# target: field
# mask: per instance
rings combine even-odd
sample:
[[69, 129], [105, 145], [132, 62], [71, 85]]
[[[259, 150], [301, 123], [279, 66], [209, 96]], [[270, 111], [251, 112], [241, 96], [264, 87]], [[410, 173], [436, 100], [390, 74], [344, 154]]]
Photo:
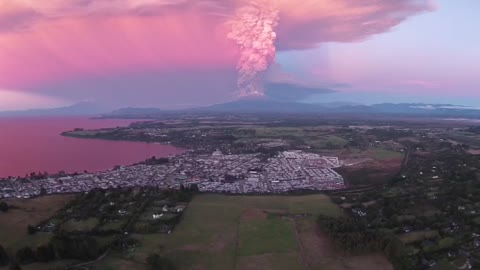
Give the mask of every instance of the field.
[[73, 199], [74, 195], [53, 195], [30, 199], [18, 199], [6, 201], [8, 204], [14, 207], [14, 208], [5, 213], [0, 213], [0, 244], [14, 249], [23, 247], [27, 245], [31, 245], [36, 246], [37, 243], [48, 241], [51, 235], [48, 233], [39, 233], [31, 236], [27, 234], [27, 225], [34, 225], [46, 219], [50, 218], [53, 214], [64, 206]]
[[426, 239], [430, 239], [434, 238], [439, 237], [439, 235], [438, 231], [433, 230], [435, 231], [423, 231], [406, 233], [400, 236], [400, 240], [405, 244], [409, 244], [425, 240]]
[[480, 147], [480, 137], [476, 134], [468, 132], [456, 131], [448, 134], [447, 133], [447, 137], [455, 142], [462, 143], [473, 146], [474, 147]]
[[[172, 260], [179, 270], [248, 270], [267, 269], [303, 270], [392, 269], [390, 264], [383, 255], [379, 254], [352, 257], [335, 251], [330, 240], [317, 229], [315, 218], [320, 214], [332, 216], [342, 216], [341, 210], [324, 195], [282, 196], [232, 196], [204, 194], [195, 196], [185, 212], [180, 223], [171, 234], [132, 234], [131, 237], [139, 240], [139, 245], [125, 252], [112, 252], [106, 257], [93, 265], [94, 269], [116, 270], [129, 269], [146, 269], [145, 261], [147, 256], [153, 253], [157, 253]], [[34, 246], [49, 239], [52, 234], [40, 232], [29, 236], [25, 230], [28, 223], [34, 224], [48, 218], [72, 199], [70, 195], [64, 196], [50, 196], [29, 200], [17, 200], [10, 202], [17, 207], [4, 214], [0, 214], [0, 236], [5, 247], [19, 248], [27, 245]], [[64, 225], [69, 231], [82, 231], [96, 225], [98, 220], [90, 218], [83, 220], [69, 220]], [[28, 265], [24, 269], [49, 269], [57, 263]], [[111, 242], [109, 237], [99, 238], [99, 242]], [[115, 222], [106, 226], [116, 226]]]
[[[255, 136], [259, 138], [263, 138], [280, 139], [278, 138], [287, 139], [301, 141], [308, 145], [315, 150], [336, 149], [340, 149], [345, 146], [349, 141], [337, 135], [330, 134], [328, 127], [258, 127], [250, 130], [255, 131]], [[245, 136], [240, 133], [235, 133], [236, 136], [241, 137]]]
[[78, 231], [83, 232], [90, 231], [97, 226], [98, 222], [99, 222], [97, 218], [87, 218], [89, 219], [81, 220], [76, 220], [72, 219], [68, 220], [64, 225], [63, 223], [63, 229], [68, 232], [73, 232]]
[[341, 137], [333, 135], [324, 135], [326, 136], [321, 136], [315, 137], [311, 139], [306, 140], [306, 143], [313, 147], [315, 149], [338, 149], [344, 147], [348, 142], [349, 141]]
[[306, 270], [381, 269], [391, 269], [390, 265], [382, 255], [376, 254], [358, 257], [350, 257], [335, 253], [329, 240], [317, 231], [315, 223], [315, 216], [322, 214], [339, 217], [343, 212], [324, 195], [286, 196], [230, 196], [205, 194], [196, 196], [189, 205], [180, 223], [172, 234], [136, 234], [132, 236], [140, 241], [140, 245], [127, 254], [113, 254], [96, 265], [98, 269], [144, 269], [145, 258], [152, 253], [157, 253], [169, 258], [182, 270], [204, 270], [265, 269]]
[[398, 152], [384, 149], [375, 149], [366, 154], [369, 155], [373, 158], [378, 160], [391, 159], [399, 159], [403, 158], [404, 154], [402, 152]]

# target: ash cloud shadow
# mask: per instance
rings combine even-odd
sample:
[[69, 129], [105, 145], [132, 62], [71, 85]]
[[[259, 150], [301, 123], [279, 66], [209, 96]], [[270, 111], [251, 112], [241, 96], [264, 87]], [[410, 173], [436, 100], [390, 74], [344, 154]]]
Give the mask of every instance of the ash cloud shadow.
[[304, 100], [314, 95], [320, 94], [324, 94], [335, 93], [336, 91], [332, 89], [325, 87], [320, 87], [308, 86], [290, 83], [267, 83], [265, 86], [265, 92], [266, 96], [274, 100], [279, 101], [283, 101], [296, 102]]

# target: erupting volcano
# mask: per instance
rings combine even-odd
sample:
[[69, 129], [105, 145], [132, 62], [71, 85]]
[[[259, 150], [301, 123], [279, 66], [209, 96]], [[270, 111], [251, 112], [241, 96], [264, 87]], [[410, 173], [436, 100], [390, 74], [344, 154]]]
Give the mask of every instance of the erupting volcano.
[[233, 30], [229, 33], [228, 37], [236, 42], [240, 48], [240, 56], [237, 67], [239, 75], [237, 85], [241, 97], [250, 96], [264, 96], [263, 83], [263, 75], [275, 58], [276, 50], [275, 43], [277, 35], [274, 28], [278, 25], [279, 17], [279, 11], [275, 8], [273, 4], [269, 4], [252, 1], [237, 11], [233, 20], [229, 22]]

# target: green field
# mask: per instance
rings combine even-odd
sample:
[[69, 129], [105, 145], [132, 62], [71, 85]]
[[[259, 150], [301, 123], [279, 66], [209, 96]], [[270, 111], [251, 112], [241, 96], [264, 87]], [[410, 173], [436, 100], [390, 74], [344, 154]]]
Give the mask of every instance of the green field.
[[84, 220], [76, 220], [72, 219], [68, 220], [64, 225], [63, 223], [63, 229], [68, 232], [81, 231], [90, 231], [97, 226], [99, 222], [97, 218], [92, 217]]
[[369, 154], [375, 159], [381, 160], [384, 159], [399, 159], [403, 157], [404, 155], [404, 153], [385, 149], [373, 149]]
[[338, 216], [342, 214], [339, 208], [331, 202], [326, 195], [286, 196], [232, 196], [205, 194], [196, 196], [188, 207], [180, 223], [172, 234], [137, 234], [132, 236], [142, 243], [132, 252], [126, 255], [115, 254], [100, 264], [106, 269], [119, 269], [119, 260], [127, 260], [129, 264], [134, 263], [142, 264], [148, 255], [155, 252], [171, 259], [181, 269], [207, 269], [211, 270], [248, 269], [283, 269], [288, 270], [303, 269], [299, 254], [293, 218], [283, 216], [287, 214], [312, 214], [312, 218], [305, 218], [309, 222], [314, 223], [314, 216], [321, 214]]
[[405, 244], [409, 244], [425, 240], [426, 239], [431, 239], [439, 237], [439, 235], [438, 231], [434, 230], [432, 231], [422, 231], [406, 233], [399, 236], [400, 240]]
[[295, 234], [292, 228], [291, 223], [280, 218], [269, 218], [265, 219], [261, 218], [262, 219], [253, 220], [246, 222], [241, 222], [239, 230], [239, 244], [237, 254], [239, 256], [248, 256], [265, 254], [270, 253], [286, 253], [296, 249], [296, 243]]
[[[173, 261], [178, 270], [261, 270], [301, 270], [305, 269], [316, 270], [340, 270], [355, 269], [359, 270], [374, 269], [380, 264], [386, 267], [381, 269], [391, 269], [384, 256], [372, 253], [366, 256], [348, 257], [335, 253], [329, 239], [318, 234], [315, 220], [318, 215], [341, 216], [343, 212], [325, 195], [279, 196], [232, 196], [208, 194], [195, 195], [188, 206], [179, 224], [171, 234], [154, 233], [150, 234], [131, 233], [130, 237], [139, 240], [137, 246], [123, 252], [111, 251], [108, 256], [92, 265], [93, 269], [117, 270], [146, 269], [146, 258], [151, 254], [156, 253]], [[22, 229], [23, 240], [14, 246], [20, 247], [26, 244], [34, 246], [51, 238], [50, 233], [38, 233], [29, 237]], [[71, 219], [64, 224], [72, 230], [82, 230], [94, 226], [99, 221], [91, 218], [79, 221]], [[50, 269], [55, 265], [64, 265], [70, 262], [56, 262], [48, 264], [35, 263], [24, 267], [26, 269]], [[99, 237], [95, 239], [102, 245], [108, 245], [113, 240], [112, 236]], [[117, 227], [120, 223], [114, 222], [103, 227]], [[158, 210], [155, 206], [147, 211]], [[19, 215], [13, 210], [10, 214]]]
[[306, 143], [316, 149], [336, 149], [344, 147], [348, 142], [349, 141], [341, 137], [333, 135], [323, 135], [317, 137], [306, 139]]
[[30, 199], [17, 199], [6, 201], [14, 208], [4, 213], [0, 213], [0, 244], [7, 248], [15, 250], [29, 245], [34, 246], [48, 241], [53, 234], [47, 233], [38, 233], [34, 235], [27, 234], [27, 225], [34, 225], [49, 218], [57, 211], [63, 207], [74, 198], [72, 195], [53, 195], [51, 196], [46, 196]]
[[328, 133], [325, 128], [319, 127], [290, 127], [272, 128], [264, 127], [262, 128], [256, 128], [255, 131], [256, 136], [262, 138], [295, 138], [299, 140], [304, 140], [306, 144], [310, 145], [313, 149], [338, 149], [344, 147], [349, 141], [339, 136], [333, 135]]
[[476, 134], [472, 133], [459, 131], [455, 131], [448, 134], [447, 133], [447, 138], [448, 138], [456, 142], [465, 144], [470, 145], [476, 147], [480, 147], [480, 136]]

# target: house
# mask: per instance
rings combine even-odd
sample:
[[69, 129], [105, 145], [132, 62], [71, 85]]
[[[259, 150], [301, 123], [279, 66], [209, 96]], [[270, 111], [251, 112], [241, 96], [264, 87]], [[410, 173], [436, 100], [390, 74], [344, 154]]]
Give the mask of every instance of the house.
[[187, 206], [182, 205], [178, 205], [176, 206], [172, 209], [174, 212], [180, 213], [183, 212], [186, 207]]
[[162, 213], [160, 214], [153, 214], [152, 217], [154, 220], [158, 219], [162, 217], [163, 217], [164, 214]]

